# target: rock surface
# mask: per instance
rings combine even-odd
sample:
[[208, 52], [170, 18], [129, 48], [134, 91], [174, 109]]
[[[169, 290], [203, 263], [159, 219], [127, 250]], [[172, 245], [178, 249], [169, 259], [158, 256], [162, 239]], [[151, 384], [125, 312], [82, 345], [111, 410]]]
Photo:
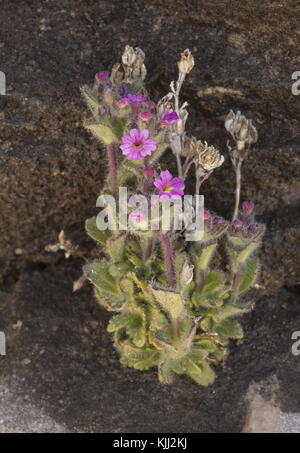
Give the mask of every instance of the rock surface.
[[[300, 213], [299, 192], [300, 98], [291, 94], [292, 73], [300, 69], [299, 51], [298, 2], [219, 0], [210, 4], [203, 0], [179, 1], [78, 1], [64, 0], [57, 2], [39, 0], [11, 2], [5, 0], [0, 21], [0, 70], [6, 73], [8, 95], [0, 97], [0, 270], [5, 284], [0, 295], [0, 330], [5, 331], [8, 341], [8, 355], [0, 358], [1, 382], [0, 431], [191, 432], [239, 432], [245, 425], [248, 407], [245, 396], [252, 381], [258, 382], [276, 374], [279, 383], [278, 398], [282, 413], [299, 414], [299, 358], [291, 356], [291, 333], [299, 329]], [[190, 131], [200, 138], [218, 146], [226, 156], [226, 138], [222, 118], [231, 109], [239, 109], [253, 119], [258, 128], [260, 139], [244, 167], [242, 199], [252, 199], [257, 205], [259, 218], [268, 225], [262, 251], [261, 288], [248, 295], [256, 301], [257, 309], [244, 318], [245, 341], [237, 347], [234, 343], [226, 369], [219, 370], [217, 382], [208, 389], [200, 389], [188, 380], [178, 379], [172, 388], [157, 384], [155, 372], [141, 373], [121, 367], [105, 328], [107, 316], [96, 304], [88, 287], [73, 296], [71, 292], [72, 281], [80, 275], [81, 262], [62, 263], [60, 257], [47, 254], [43, 249], [47, 244], [55, 242], [60, 229], [65, 229], [70, 237], [88, 248], [83, 226], [85, 218], [95, 213], [95, 200], [101, 189], [105, 169], [102, 150], [82, 127], [85, 107], [79, 95], [79, 86], [92, 81], [96, 71], [110, 67], [117, 61], [126, 43], [142, 47], [147, 56], [149, 90], [155, 100], [167, 92], [169, 82], [175, 75], [177, 57], [188, 46], [195, 56], [196, 64], [183, 90], [183, 97], [190, 102]], [[232, 208], [234, 186], [233, 173], [228, 158], [203, 187], [206, 206], [226, 216]], [[23, 322], [21, 328], [12, 328], [19, 320]]]

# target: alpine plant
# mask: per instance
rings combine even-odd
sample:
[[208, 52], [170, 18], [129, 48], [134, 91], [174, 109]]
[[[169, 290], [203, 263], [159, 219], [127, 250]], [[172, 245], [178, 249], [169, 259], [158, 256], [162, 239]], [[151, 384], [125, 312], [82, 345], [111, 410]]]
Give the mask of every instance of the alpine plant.
[[[147, 209], [142, 206], [129, 208], [127, 215], [129, 228], [125, 231], [116, 221], [113, 228], [99, 229], [96, 216], [86, 220], [86, 231], [99, 245], [99, 259], [84, 266], [84, 274], [94, 285], [96, 298], [103, 307], [113, 313], [106, 329], [111, 333], [122, 364], [137, 370], [157, 369], [160, 382], [171, 383], [175, 374], [186, 374], [199, 385], [207, 386], [215, 380], [215, 366], [226, 359], [230, 339], [242, 339], [243, 333], [238, 317], [253, 308], [242, 296], [256, 282], [258, 270], [257, 254], [265, 228], [254, 220], [254, 203], [245, 200], [240, 206], [241, 166], [252, 144], [257, 141], [257, 132], [253, 124], [238, 112], [234, 114], [231, 110], [225, 122], [225, 127], [232, 139], [228, 144], [229, 152], [236, 174], [236, 194], [233, 221], [225, 219], [206, 209], [202, 212], [204, 233], [199, 241], [185, 241], [184, 231], [149, 226]], [[170, 92], [156, 103], [150, 98], [145, 87], [146, 68], [144, 63], [145, 55], [141, 49], [126, 46], [121, 63], [114, 64], [110, 71], [105, 70], [96, 74], [93, 88], [85, 86], [81, 90], [91, 115], [84, 125], [102, 144], [106, 151], [108, 169], [103, 194], [114, 197], [118, 206], [120, 187], [127, 187], [128, 195], [143, 194], [148, 201], [154, 194], [159, 201], [181, 200], [186, 193], [185, 182], [187, 178], [195, 183], [194, 194], [199, 195], [202, 183], [215, 171], [219, 172], [225, 158], [218, 149], [186, 133], [186, 122], [188, 117], [187, 102], [180, 102], [180, 93], [183, 82], [194, 66], [194, 57], [188, 49], [183, 52], [178, 63], [178, 80], [170, 83]], [[221, 269], [215, 268], [220, 243], [226, 244], [228, 265]], [[171, 150], [174, 161], [162, 162], [166, 149]], [[175, 211], [169, 208], [171, 218]]]

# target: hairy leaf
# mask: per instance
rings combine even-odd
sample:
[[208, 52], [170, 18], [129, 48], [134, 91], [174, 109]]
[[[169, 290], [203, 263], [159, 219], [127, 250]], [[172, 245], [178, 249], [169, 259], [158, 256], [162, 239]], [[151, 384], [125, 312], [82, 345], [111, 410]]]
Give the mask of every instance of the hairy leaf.
[[91, 238], [100, 243], [104, 245], [108, 239], [112, 234], [111, 230], [107, 229], [108, 230], [99, 230], [96, 224], [96, 218], [95, 216], [86, 220], [85, 224], [85, 228], [87, 233]]

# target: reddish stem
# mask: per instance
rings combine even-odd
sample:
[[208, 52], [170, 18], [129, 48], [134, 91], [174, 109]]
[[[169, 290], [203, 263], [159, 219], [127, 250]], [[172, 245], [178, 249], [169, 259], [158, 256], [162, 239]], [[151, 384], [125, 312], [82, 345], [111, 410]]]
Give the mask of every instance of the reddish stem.
[[175, 272], [173, 262], [173, 252], [171, 243], [168, 235], [167, 234], [163, 234], [159, 231], [158, 235], [160, 239], [164, 255], [165, 262], [166, 266], [168, 283], [170, 287], [175, 287], [176, 283]]
[[116, 154], [115, 145], [113, 142], [112, 144], [108, 144], [106, 148], [107, 150], [107, 154], [109, 169], [109, 179], [111, 187], [111, 189], [115, 196], [116, 196], [116, 182], [117, 178], [116, 159]]
[[153, 248], [153, 238], [151, 237], [147, 239], [147, 243], [145, 252], [144, 256], [144, 260], [146, 260], [151, 256]]

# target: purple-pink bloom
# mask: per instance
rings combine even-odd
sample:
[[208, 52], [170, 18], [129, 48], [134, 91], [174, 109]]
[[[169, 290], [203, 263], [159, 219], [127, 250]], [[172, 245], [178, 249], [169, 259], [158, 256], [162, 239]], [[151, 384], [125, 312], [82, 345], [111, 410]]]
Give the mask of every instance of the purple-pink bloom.
[[233, 221], [232, 224], [234, 228], [236, 231], [240, 230], [243, 226], [243, 222], [238, 219], [237, 219]]
[[175, 124], [179, 119], [179, 117], [176, 112], [174, 112], [168, 109], [164, 109], [164, 111], [162, 115], [160, 120], [161, 124], [165, 126], [169, 126]]
[[109, 71], [101, 71], [97, 73], [96, 72], [95, 78], [97, 81], [101, 81], [107, 79], [109, 75]]
[[208, 210], [204, 210], [203, 214], [204, 220], [208, 220], [211, 216], [210, 212]]
[[145, 218], [145, 214], [142, 212], [138, 211], [134, 211], [129, 214], [129, 219], [134, 222], [141, 223], [144, 219]]
[[183, 188], [184, 190], [185, 185], [182, 179], [177, 177], [173, 178], [171, 173], [167, 170], [161, 172], [160, 177], [155, 179], [154, 184], [158, 190], [158, 194], [160, 198], [167, 199], [180, 199], [184, 194]]
[[116, 107], [119, 108], [123, 108], [127, 106], [129, 102], [128, 101], [127, 99], [123, 98], [116, 102]]
[[243, 211], [244, 211], [248, 214], [252, 213], [254, 209], [254, 203], [250, 201], [246, 201], [242, 203], [242, 207]]
[[148, 96], [138, 93], [136, 94], [128, 94], [124, 95], [124, 98], [128, 100], [130, 104], [137, 106], [143, 102], [147, 97]]
[[152, 114], [152, 113], [148, 111], [143, 111], [145, 112], [141, 112], [140, 111], [139, 116], [142, 120], [146, 120], [146, 121], [151, 119], [153, 115]]
[[129, 133], [122, 136], [122, 145], [120, 145], [123, 154], [126, 156], [128, 160], [139, 160], [143, 158], [148, 155], [151, 155], [153, 151], [155, 151], [157, 146], [156, 144], [156, 140], [149, 138], [149, 132], [146, 128], [139, 131], [136, 129], [131, 129]]

